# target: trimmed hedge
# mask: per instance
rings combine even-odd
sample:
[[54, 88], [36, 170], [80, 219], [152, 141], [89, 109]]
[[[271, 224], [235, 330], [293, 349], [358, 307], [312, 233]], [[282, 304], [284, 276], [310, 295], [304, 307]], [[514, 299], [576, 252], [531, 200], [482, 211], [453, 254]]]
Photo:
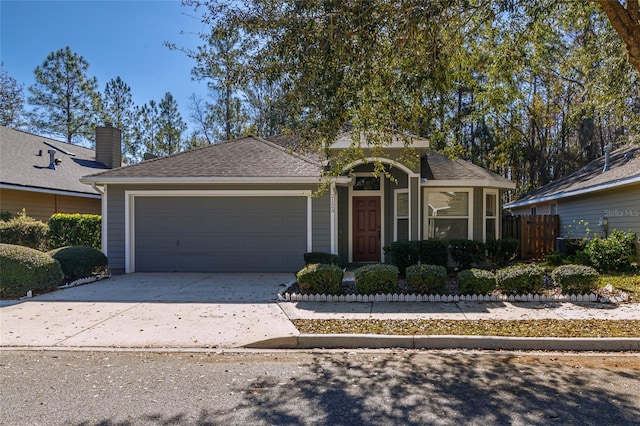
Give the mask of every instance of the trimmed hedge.
[[460, 269], [469, 269], [474, 264], [482, 262], [486, 260], [485, 251], [485, 245], [483, 242], [463, 239], [456, 239], [454, 240], [449, 240], [448, 244], [449, 252], [453, 261], [455, 262]]
[[409, 266], [406, 270], [406, 275], [407, 283], [418, 291], [423, 294], [445, 294], [446, 286], [447, 271], [445, 267], [438, 265], [427, 265], [420, 264]]
[[62, 283], [63, 275], [60, 265], [57, 261], [48, 255], [32, 248], [22, 246], [0, 243], [0, 292], [3, 296], [16, 297], [25, 295], [29, 290], [36, 291], [41, 291], [54, 289]]
[[70, 246], [88, 246], [99, 250], [101, 247], [101, 216], [89, 214], [65, 214], [57, 213], [52, 216], [48, 222], [49, 228], [48, 238], [50, 247], [54, 248]]
[[26, 215], [24, 210], [16, 216], [6, 221], [0, 221], [0, 241], [5, 244], [9, 244], [29, 247], [35, 249], [46, 249], [46, 237], [49, 229], [46, 223], [44, 223]]
[[403, 241], [399, 241], [388, 244], [384, 248], [385, 254], [390, 255], [392, 264], [398, 268], [401, 275], [406, 275], [406, 267], [416, 264], [420, 264], [439, 265], [445, 267], [447, 266], [448, 254], [447, 242], [443, 240], [433, 240]]
[[304, 256], [304, 261], [305, 265], [318, 264], [329, 264], [336, 265], [340, 266], [340, 260], [337, 255], [323, 252], [310, 252], [308, 253], [304, 253], [303, 258]]
[[354, 271], [356, 290], [359, 294], [392, 294], [398, 292], [398, 270], [397, 266], [382, 264], [365, 265], [359, 268]]
[[499, 240], [492, 240], [485, 243], [488, 260], [494, 265], [498, 267], [503, 267], [519, 256], [520, 243], [518, 239], [501, 239]]
[[575, 265], [571, 264], [560, 266], [553, 271], [551, 276], [554, 282], [562, 288], [562, 292], [568, 294], [585, 294], [597, 289], [599, 274], [594, 268], [582, 265]]
[[544, 289], [544, 279], [545, 273], [544, 269], [536, 265], [526, 264], [528, 265], [517, 265], [501, 269], [496, 272], [497, 288], [507, 294], [541, 294]]
[[459, 289], [461, 294], [474, 295], [484, 295], [492, 293], [495, 290], [497, 285], [496, 280], [496, 276], [490, 271], [479, 269], [471, 269], [462, 271], [457, 274], [457, 278]]
[[335, 265], [325, 264], [311, 264], [306, 266], [297, 273], [296, 277], [301, 290], [305, 293], [310, 294], [341, 294], [342, 290], [342, 286], [343, 270], [339, 267]]
[[69, 246], [52, 250], [46, 253], [59, 262], [63, 273], [65, 282], [71, 282], [78, 279], [90, 277], [97, 273], [106, 271], [108, 262], [107, 257], [100, 251], [91, 247], [85, 246]]

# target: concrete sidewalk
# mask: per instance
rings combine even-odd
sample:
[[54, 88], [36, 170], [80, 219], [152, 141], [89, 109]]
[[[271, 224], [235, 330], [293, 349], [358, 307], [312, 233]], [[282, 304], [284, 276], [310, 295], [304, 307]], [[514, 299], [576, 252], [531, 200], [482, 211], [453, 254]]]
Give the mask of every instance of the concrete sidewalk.
[[475, 320], [492, 319], [522, 320], [551, 319], [594, 319], [609, 320], [640, 319], [640, 304], [563, 303], [535, 302], [454, 302], [448, 303], [418, 302], [329, 303], [325, 302], [276, 302], [276, 296], [293, 278], [293, 274], [128, 274], [19, 301], [3, 301], [0, 310], [0, 348], [170, 348], [174, 349], [221, 348], [368, 348], [395, 347], [418, 348], [459, 348], [563, 350], [640, 350], [640, 339], [522, 339], [475, 336], [392, 336], [370, 335], [301, 335], [290, 321], [297, 319], [427, 319]]

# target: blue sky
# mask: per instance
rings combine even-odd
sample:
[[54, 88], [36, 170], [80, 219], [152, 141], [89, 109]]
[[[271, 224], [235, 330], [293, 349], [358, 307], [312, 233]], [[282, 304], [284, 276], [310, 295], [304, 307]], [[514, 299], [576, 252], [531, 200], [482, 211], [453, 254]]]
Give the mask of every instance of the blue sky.
[[24, 84], [25, 96], [29, 96], [28, 87], [34, 83], [33, 70], [41, 64], [49, 53], [69, 46], [72, 51], [82, 56], [89, 64], [88, 74], [97, 78], [101, 93], [108, 81], [119, 76], [130, 86], [135, 104], [141, 105], [152, 100], [160, 101], [166, 92], [171, 92], [178, 103], [183, 119], [188, 122], [188, 98], [193, 92], [204, 99], [207, 95], [206, 83], [192, 81], [190, 72], [195, 62], [180, 51], [172, 51], [162, 45], [166, 41], [188, 48], [194, 48], [201, 43], [196, 33], [207, 30], [190, 8], [182, 7], [179, 0], [92, 0], [70, 1], [48, 0], [42, 1], [20, 0], [0, 0], [0, 57], [8, 74]]

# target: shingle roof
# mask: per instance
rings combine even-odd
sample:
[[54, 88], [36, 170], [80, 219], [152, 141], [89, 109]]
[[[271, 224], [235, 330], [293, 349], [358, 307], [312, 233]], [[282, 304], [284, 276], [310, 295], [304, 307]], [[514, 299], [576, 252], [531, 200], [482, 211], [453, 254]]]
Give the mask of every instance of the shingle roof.
[[[0, 126], [0, 184], [35, 190], [54, 190], [93, 195], [98, 194], [93, 188], [80, 182], [80, 177], [107, 168], [103, 165], [95, 161], [95, 151], [87, 148], [62, 142], [9, 128]], [[55, 170], [49, 169], [50, 157], [47, 151], [53, 148], [57, 151], [55, 157], [63, 161]]]
[[422, 157], [421, 166], [421, 176], [430, 180], [466, 180], [493, 181], [507, 185], [512, 185], [511, 181], [497, 174], [462, 159], [453, 160], [446, 156], [434, 151], [428, 151], [427, 155]]
[[634, 145], [629, 145], [611, 152], [610, 157], [610, 167], [609, 171], [603, 171], [606, 157], [602, 156], [570, 174], [548, 184], [514, 202], [505, 205], [506, 208], [535, 203], [546, 197], [561, 198], [577, 193], [600, 190], [606, 187], [623, 185], [632, 181], [640, 180], [640, 146]]
[[209, 178], [278, 177], [303, 178], [312, 177], [316, 178], [320, 176], [321, 166], [309, 159], [300, 155], [288, 152], [280, 146], [258, 137], [249, 136], [238, 139], [222, 142], [164, 157], [150, 160], [140, 163], [103, 172], [85, 177], [90, 181], [96, 181], [101, 179], [138, 178]]

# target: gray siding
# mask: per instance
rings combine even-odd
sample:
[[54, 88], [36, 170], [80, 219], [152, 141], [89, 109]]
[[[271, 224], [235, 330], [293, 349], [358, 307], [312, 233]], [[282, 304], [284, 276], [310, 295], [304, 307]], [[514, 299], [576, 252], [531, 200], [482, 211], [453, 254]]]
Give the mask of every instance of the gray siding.
[[473, 215], [473, 240], [482, 241], [483, 239], [483, 232], [484, 222], [483, 217], [484, 209], [484, 205], [483, 188], [473, 188], [473, 199], [472, 203]]
[[416, 178], [411, 178], [411, 191], [410, 195], [411, 205], [410, 218], [411, 228], [410, 232], [411, 240], [417, 240], [421, 239], [419, 229], [419, 225], [422, 220], [420, 213], [419, 207], [421, 200], [419, 200], [420, 188], [419, 181], [419, 177], [414, 177]]
[[327, 192], [319, 197], [314, 197], [312, 200], [312, 241], [313, 251], [331, 253], [331, 232], [330, 193]]
[[[604, 236], [603, 231], [597, 224], [600, 217], [608, 217], [608, 227], [609, 231], [616, 229], [622, 231], [631, 231], [640, 236], [640, 185], [636, 185], [592, 194], [588, 196], [576, 197], [558, 201], [558, 213], [560, 217], [561, 235], [567, 237], [581, 238], [586, 236]], [[591, 234], [587, 235], [586, 229], [590, 230]]]
[[349, 234], [349, 212], [348, 208], [349, 204], [349, 191], [347, 187], [337, 187], [338, 199], [338, 254], [342, 263], [347, 264], [349, 260], [349, 248], [348, 244]]
[[[557, 213], [560, 218], [560, 235], [567, 238], [603, 237], [604, 233], [602, 228], [597, 225], [600, 218], [607, 217], [609, 231], [616, 229], [622, 231], [630, 230], [640, 236], [640, 185], [636, 184], [620, 188], [552, 201], [557, 203]], [[512, 209], [513, 215], [530, 215], [532, 206], [536, 208], [536, 214], [541, 215], [550, 214], [550, 203], [546, 202], [529, 206]]]

